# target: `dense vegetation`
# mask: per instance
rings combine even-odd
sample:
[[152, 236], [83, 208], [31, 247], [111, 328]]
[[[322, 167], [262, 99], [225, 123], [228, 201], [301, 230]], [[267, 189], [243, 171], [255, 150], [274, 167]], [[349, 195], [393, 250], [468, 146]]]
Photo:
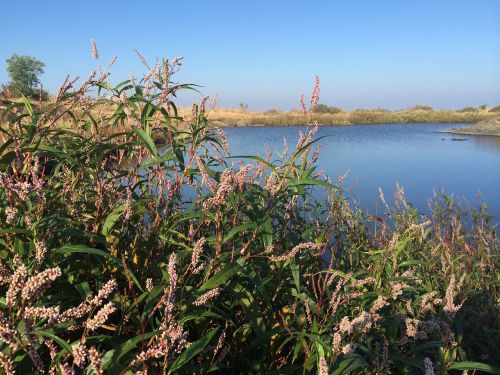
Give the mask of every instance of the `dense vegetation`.
[[275, 110], [270, 110], [263, 112], [257, 112], [223, 109], [210, 110], [207, 114], [208, 119], [221, 126], [241, 126], [256, 125], [279, 126], [300, 126], [316, 122], [320, 125], [379, 124], [433, 123], [473, 123], [498, 117], [498, 111], [488, 110], [461, 110], [457, 111], [451, 110], [436, 110], [421, 108], [414, 108], [403, 110], [392, 111], [384, 109], [358, 109], [351, 111], [343, 111], [336, 107], [324, 107], [320, 104], [315, 110], [308, 113], [304, 116], [302, 112], [297, 110], [288, 112]]
[[40, 76], [44, 71], [43, 69], [45, 65], [43, 62], [31, 56], [13, 54], [11, 57], [6, 60], [7, 66], [7, 71], [11, 79], [11, 81], [5, 85], [3, 85], [0, 91], [0, 95], [8, 98], [11, 97], [18, 97], [21, 95], [32, 98], [44, 100], [48, 99], [48, 93], [38, 86], [40, 85]]
[[[107, 71], [92, 75], [82, 84], [67, 80], [53, 103], [39, 111], [26, 101], [3, 110], [0, 138], [0, 365], [4, 373], [85, 373], [108, 374], [207, 373], [375, 373], [441, 374], [471, 369], [495, 373], [499, 358], [497, 274], [499, 242], [485, 208], [464, 212], [448, 197], [435, 198], [433, 216], [426, 218], [405, 202], [402, 188], [397, 190], [396, 207], [387, 209], [387, 217], [367, 217], [349, 206], [340, 185], [336, 187], [316, 170], [315, 126], [300, 136], [297, 146], [279, 156], [231, 158], [223, 132], [210, 127], [205, 115], [206, 97], [185, 119], [186, 127], [173, 126], [179, 115], [172, 99], [178, 91], [194, 87], [172, 83], [171, 74], [177, 70], [178, 59], [153, 66], [140, 82], [126, 81], [112, 88]], [[316, 202], [311, 189], [324, 189], [330, 199]], [[152, 141], [159, 133], [166, 142], [160, 147]]]
[[342, 112], [342, 109], [337, 107], [334, 107], [323, 104], [319, 104], [313, 108], [313, 112], [316, 113], [325, 113], [336, 114]]

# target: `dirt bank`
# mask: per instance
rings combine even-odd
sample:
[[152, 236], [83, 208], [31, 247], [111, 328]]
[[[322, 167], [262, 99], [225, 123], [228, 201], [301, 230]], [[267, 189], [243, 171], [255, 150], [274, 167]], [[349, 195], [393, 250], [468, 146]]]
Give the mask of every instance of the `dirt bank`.
[[500, 136], [500, 116], [493, 119], [485, 120], [473, 125], [459, 128], [454, 128], [447, 132], [458, 134], [475, 135], [485, 135]]

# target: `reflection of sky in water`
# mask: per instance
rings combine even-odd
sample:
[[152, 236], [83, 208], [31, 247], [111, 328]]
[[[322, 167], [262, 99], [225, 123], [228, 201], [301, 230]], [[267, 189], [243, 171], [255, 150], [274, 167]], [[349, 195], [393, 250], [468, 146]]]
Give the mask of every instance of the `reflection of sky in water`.
[[[404, 187], [408, 201], [422, 211], [426, 211], [428, 198], [433, 196], [433, 191], [442, 189], [475, 204], [484, 202], [488, 203], [491, 212], [498, 218], [500, 217], [500, 137], [473, 136], [438, 133], [436, 131], [457, 127], [457, 124], [418, 124], [406, 125], [363, 125], [332, 127], [328, 126], [320, 127], [317, 136], [328, 136], [320, 141], [322, 145], [318, 166], [332, 178], [332, 182], [336, 183], [338, 177], [349, 171], [343, 186], [350, 187], [349, 196], [360, 201], [362, 207], [371, 212], [384, 212], [379, 200], [378, 187], [382, 188], [389, 203], [397, 182]], [[247, 155], [256, 154], [265, 155], [265, 143], [278, 152], [282, 150], [285, 137], [290, 149], [294, 148], [298, 138], [299, 127], [244, 127], [225, 129], [230, 146], [232, 155]], [[453, 138], [465, 138], [465, 141], [452, 141]]]

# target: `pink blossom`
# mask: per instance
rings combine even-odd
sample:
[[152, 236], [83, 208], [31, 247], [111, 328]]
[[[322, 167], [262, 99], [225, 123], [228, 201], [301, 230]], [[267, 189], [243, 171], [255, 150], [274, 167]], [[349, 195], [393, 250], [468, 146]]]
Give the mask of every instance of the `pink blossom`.
[[35, 299], [47, 289], [54, 280], [61, 276], [61, 270], [59, 267], [55, 267], [43, 271], [32, 277], [30, 277], [23, 287], [21, 294], [21, 298], [25, 301]]
[[94, 317], [86, 321], [86, 328], [91, 331], [93, 331], [100, 327], [105, 323], [109, 316], [109, 315], [113, 313], [116, 309], [115, 305], [111, 302], [109, 302], [101, 308], [94, 316]]
[[311, 99], [311, 108], [314, 110], [317, 106], [319, 102], [320, 85], [319, 76], [317, 75], [316, 74], [315, 85], [312, 92]]
[[195, 301], [192, 303], [196, 306], [200, 306], [205, 304], [210, 300], [216, 297], [221, 292], [221, 288], [215, 288], [206, 293], [201, 296]]
[[307, 242], [309, 243], [303, 243], [296, 246], [287, 254], [280, 256], [272, 256], [269, 258], [273, 261], [282, 261], [293, 258], [294, 256], [302, 250], [308, 249], [311, 250], [317, 250], [321, 248], [322, 244], [318, 244], [311, 242]]
[[98, 54], [98, 50], [95, 41], [91, 37], [90, 42], [92, 46], [92, 56], [94, 59], [98, 59], [99, 58]]
[[304, 98], [304, 94], [301, 94], [300, 103], [301, 101], [301, 108], [304, 115], [308, 114], [307, 113], [307, 111]]

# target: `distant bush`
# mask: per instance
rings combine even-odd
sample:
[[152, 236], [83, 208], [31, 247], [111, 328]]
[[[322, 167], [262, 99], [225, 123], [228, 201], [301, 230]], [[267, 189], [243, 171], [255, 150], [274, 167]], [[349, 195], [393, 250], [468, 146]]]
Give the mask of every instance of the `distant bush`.
[[357, 109], [349, 113], [349, 117], [348, 118], [350, 123], [355, 124], [374, 123], [381, 122], [385, 122], [381, 120], [377, 122], [377, 113], [373, 111], [361, 109]]
[[281, 113], [281, 111], [277, 109], [269, 109], [264, 112], [266, 114], [277, 114]]
[[[0, 89], [0, 98], [8, 99], [17, 98], [21, 97], [21, 92], [16, 86], [11, 83], [3, 84]], [[47, 101], [49, 98], [49, 94], [46, 90], [40, 89], [35, 89], [27, 96], [32, 99], [37, 100]]]
[[31, 56], [19, 55], [14, 54], [6, 60], [7, 66], [7, 71], [11, 79], [10, 85], [27, 97], [36, 98], [38, 91], [37, 87], [40, 83], [39, 77], [44, 71], [43, 69], [45, 65], [43, 62]]
[[411, 110], [418, 111], [416, 110], [425, 111], [433, 111], [433, 109], [432, 107], [427, 105], [424, 105], [420, 104], [422, 105], [417, 105], [409, 109]]
[[18, 96], [19, 96], [19, 92], [10, 84], [2, 84], [0, 90], [0, 97], [5, 99], [12, 98]]
[[494, 113], [500, 112], [500, 105], [498, 105], [494, 107], [490, 109], [489, 108], [489, 112], [496, 112]]
[[324, 104], [318, 104], [316, 108], [314, 110], [315, 113], [323, 113], [336, 114], [342, 112], [342, 109], [338, 107], [331, 107]]
[[479, 112], [479, 109], [474, 107], [465, 107], [462, 109], [458, 110], [458, 112]]

